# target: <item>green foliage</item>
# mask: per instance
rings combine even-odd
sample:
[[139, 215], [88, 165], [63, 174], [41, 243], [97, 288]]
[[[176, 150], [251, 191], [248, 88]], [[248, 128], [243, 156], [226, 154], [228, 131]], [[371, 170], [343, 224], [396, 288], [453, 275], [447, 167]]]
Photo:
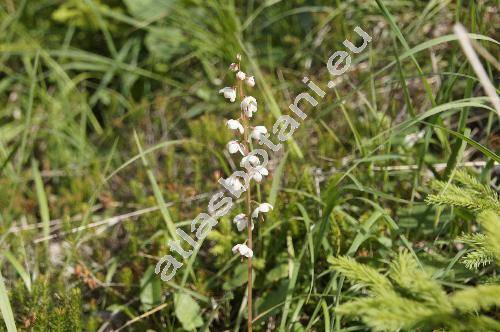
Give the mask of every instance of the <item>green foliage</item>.
[[194, 330], [199, 327], [203, 325], [203, 321], [200, 312], [200, 308], [198, 304], [190, 295], [183, 293], [179, 293], [175, 295], [174, 304], [175, 302], [175, 312], [177, 317], [181, 323], [183, 328], [189, 331]]
[[87, 1], [71, 0], [65, 2], [58, 7], [58, 9], [53, 12], [52, 17], [55, 21], [68, 24], [87, 29], [96, 30], [99, 28], [99, 20], [95, 14], [98, 10], [110, 10], [109, 6], [105, 5], [99, 0], [94, 0], [93, 8]]
[[354, 282], [356, 282], [366, 287], [370, 287], [375, 292], [381, 294], [390, 291], [391, 285], [388, 279], [371, 267], [361, 264], [357, 264], [353, 258], [349, 257], [341, 257], [337, 258], [330, 258], [330, 262], [335, 268], [339, 272], [343, 274]]
[[461, 186], [440, 181], [432, 181], [432, 187], [439, 192], [438, 194], [428, 195], [426, 201], [430, 204], [441, 205], [446, 204], [470, 210], [477, 213], [477, 221], [483, 228], [485, 233], [464, 234], [456, 239], [470, 246], [472, 250], [465, 255], [462, 259], [462, 261], [468, 269], [477, 269], [482, 266], [485, 266], [493, 262], [500, 257], [500, 229], [497, 227], [500, 222], [500, 203], [497, 192], [493, 190], [490, 186], [482, 184], [474, 177], [465, 171], [461, 170], [456, 172], [455, 179]]
[[472, 250], [465, 255], [462, 259], [462, 261], [468, 269], [477, 269], [482, 266], [488, 265], [494, 261], [493, 251], [492, 253], [486, 246], [487, 237], [485, 234], [477, 233], [469, 234], [463, 235], [457, 238], [457, 241], [462, 242], [470, 246]]
[[441, 205], [450, 205], [458, 207], [462, 207], [468, 209], [478, 212], [490, 209], [494, 211], [500, 211], [500, 202], [497, 193], [488, 186], [480, 183], [472, 176], [464, 171], [456, 171], [456, 181], [462, 186], [442, 181], [433, 181], [432, 186], [435, 191], [439, 191], [439, 193], [426, 196], [426, 202], [430, 204]]
[[[472, 287], [447, 293], [441, 284], [424, 270], [422, 265], [410, 253], [403, 251], [390, 263], [386, 277], [372, 267], [356, 262], [353, 258], [347, 257], [330, 258], [333, 269], [347, 277], [351, 283], [368, 288], [369, 296], [356, 299], [343, 304], [337, 310], [337, 314], [360, 317], [363, 322], [374, 330], [381, 331], [391, 331], [415, 329], [431, 330], [439, 328], [449, 329], [454, 331], [487, 330], [500, 330], [500, 323], [486, 315], [500, 305], [500, 286], [495, 284]], [[478, 212], [477, 220], [484, 230], [484, 234], [478, 233], [461, 236], [458, 240], [471, 246], [472, 250], [462, 260], [467, 268], [474, 269], [488, 264], [499, 258], [500, 234], [498, 209], [500, 205], [497, 193], [488, 186], [481, 184], [474, 177], [460, 170], [456, 175], [456, 180], [461, 186], [434, 180], [432, 187], [440, 193], [427, 196], [426, 201], [430, 204], [441, 205], [446, 204]]]
[[41, 278], [34, 283], [33, 292], [28, 292], [20, 283], [15, 290], [12, 297], [17, 309], [16, 316], [18, 320], [18, 326], [26, 326], [32, 328], [36, 331], [82, 331], [84, 326], [83, 313], [83, 301], [80, 288], [76, 287], [69, 287], [66, 289], [58, 282], [49, 283], [46, 279]]
[[491, 252], [497, 261], [500, 261], [500, 230], [499, 226], [500, 222], [500, 216], [497, 209], [497, 211], [485, 211], [478, 215], [478, 221], [481, 226], [483, 226], [486, 235], [485, 244], [485, 249]]
[[442, 285], [419, 267], [412, 255], [403, 251], [398, 256], [390, 265], [387, 272], [388, 278], [371, 268], [357, 262], [353, 259], [344, 257], [330, 258], [332, 268], [346, 276], [352, 284], [360, 283], [368, 289], [368, 297], [362, 297], [343, 304], [336, 310], [337, 314], [360, 317], [367, 326], [376, 331], [392, 331], [417, 329], [430, 330], [442, 328], [457, 331], [468, 331], [475, 330], [481, 327], [490, 330], [500, 330], [500, 323], [484, 315], [494, 307], [500, 307], [500, 285], [486, 285], [473, 287], [447, 294]]

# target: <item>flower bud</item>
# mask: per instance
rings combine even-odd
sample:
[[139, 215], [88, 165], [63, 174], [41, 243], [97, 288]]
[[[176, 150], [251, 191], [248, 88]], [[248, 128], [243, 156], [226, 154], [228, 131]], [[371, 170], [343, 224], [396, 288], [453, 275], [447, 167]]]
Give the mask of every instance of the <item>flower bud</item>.
[[254, 76], [247, 76], [245, 80], [245, 83], [250, 87], [254, 87], [255, 85], [255, 81]]

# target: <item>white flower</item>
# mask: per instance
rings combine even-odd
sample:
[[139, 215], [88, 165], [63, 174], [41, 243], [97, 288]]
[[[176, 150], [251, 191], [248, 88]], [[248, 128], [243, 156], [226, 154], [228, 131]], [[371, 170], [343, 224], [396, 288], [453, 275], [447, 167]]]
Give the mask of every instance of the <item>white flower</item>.
[[241, 144], [237, 141], [234, 140], [227, 143], [227, 146], [229, 153], [233, 154], [239, 152], [243, 155], [244, 154], [243, 151]]
[[253, 169], [252, 168], [251, 174], [252, 172], [251, 176], [253, 179], [259, 183], [262, 181], [263, 177], [263, 176], [267, 176], [269, 173], [268, 171], [265, 167], [261, 166], [260, 166]]
[[241, 54], [238, 53], [236, 56], [236, 59], [239, 61], [241, 61], [242, 58]]
[[251, 115], [257, 111], [257, 102], [255, 98], [251, 96], [247, 96], [249, 97], [245, 97], [241, 103], [241, 109], [245, 114], [247, 117], [251, 117], [253, 116]]
[[254, 76], [247, 76], [245, 80], [245, 82], [248, 86], [253, 87], [255, 86], [255, 81]]
[[253, 257], [253, 252], [247, 245], [243, 244], [237, 244], [232, 248], [232, 252], [235, 253], [238, 251], [240, 255], [249, 258]]
[[237, 72], [239, 69], [238, 64], [234, 63], [231, 63], [230, 68], [229, 66], [229, 70], [234, 71], [232, 72]]
[[262, 203], [254, 210], [252, 214], [252, 218], [257, 218], [259, 213], [266, 213], [272, 210], [273, 208], [273, 206], [271, 204], [267, 203]]
[[224, 97], [230, 100], [230, 102], [234, 102], [236, 99], [236, 91], [234, 88], [230, 87], [224, 87], [224, 88], [219, 90], [219, 94], [223, 93]]
[[[238, 231], [243, 231], [247, 226], [248, 222], [245, 214], [243, 213], [236, 215], [233, 220], [233, 223], [236, 224]], [[254, 224], [252, 222], [252, 230], [253, 228]]]
[[225, 180], [225, 184], [233, 190], [231, 191], [238, 192], [245, 188], [244, 187], [242, 183], [235, 177], [229, 177], [229, 178]]
[[257, 126], [255, 127], [254, 127], [250, 135], [251, 137], [252, 138], [260, 141], [261, 140], [263, 136], [265, 136], [268, 132], [265, 126]]
[[246, 77], [246, 74], [244, 72], [240, 71], [238, 71], [236, 75], [236, 78], [239, 80], [244, 81]]
[[239, 130], [240, 134], [242, 134], [244, 133], [244, 129], [240, 122], [237, 120], [232, 119], [228, 120], [226, 124], [229, 129], [234, 130]]
[[251, 167], [259, 165], [260, 162], [258, 157], [254, 155], [248, 155], [244, 157], [243, 157], [240, 163], [240, 167], [250, 168]]

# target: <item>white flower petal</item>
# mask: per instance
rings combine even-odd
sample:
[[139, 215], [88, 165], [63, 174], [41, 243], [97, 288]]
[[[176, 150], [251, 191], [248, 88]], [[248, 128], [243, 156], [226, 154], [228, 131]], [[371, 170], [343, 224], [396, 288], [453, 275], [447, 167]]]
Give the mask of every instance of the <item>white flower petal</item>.
[[231, 190], [236, 192], [241, 191], [244, 187], [242, 183], [240, 182], [238, 178], [234, 177], [229, 177], [229, 178], [224, 180], [225, 184], [226, 185], [231, 188]]
[[244, 129], [240, 122], [237, 120], [232, 119], [228, 120], [226, 124], [229, 129], [234, 130], [239, 130], [240, 134], [242, 134], [244, 133]]
[[255, 174], [254, 173], [252, 177], [256, 182], [260, 183], [262, 181], [263, 177], [261, 173], [257, 172]]
[[240, 167], [243, 167], [248, 168], [253, 167], [259, 165], [260, 161], [258, 157], [254, 155], [248, 155], [244, 157], [243, 157], [240, 163]]
[[271, 204], [267, 203], [262, 203], [256, 208], [254, 210], [252, 214], [252, 219], [253, 219], [257, 218], [259, 213], [266, 213], [272, 210], [273, 208], [273, 206]]
[[265, 167], [261, 166], [256, 166], [258, 167], [251, 168], [249, 173], [253, 179], [259, 183], [262, 181], [263, 177], [263, 176], [267, 176], [269, 173], [267, 169]]
[[264, 135], [265, 136], [268, 133], [267, 128], [264, 126], [257, 126], [255, 127], [254, 127], [250, 135], [252, 139], [258, 140], [260, 141]]
[[241, 214], [236, 215], [233, 220], [233, 223], [235, 223], [239, 232], [243, 231], [247, 226], [247, 219], [245, 214], [241, 213]]
[[229, 153], [234, 154], [238, 152], [239, 152], [243, 155], [244, 154], [243, 151], [241, 144], [237, 141], [234, 140], [227, 143], [227, 146]]
[[243, 244], [237, 244], [232, 248], [232, 252], [234, 253], [239, 252], [240, 255], [248, 258], [253, 257], [253, 252], [247, 245]]
[[257, 110], [257, 102], [255, 98], [251, 96], [248, 96], [244, 98], [240, 105], [241, 106], [241, 110], [244, 112], [247, 117], [252, 117], [253, 113], [255, 113]]
[[231, 63], [230, 68], [229, 66], [229, 70], [234, 71], [232, 72], [237, 72], [239, 69], [238, 64], [234, 63]]
[[248, 86], [253, 87], [255, 86], [255, 81], [254, 76], [247, 76], [245, 80], [245, 82]]
[[242, 81], [245, 80], [246, 76], [246, 74], [244, 72], [240, 71], [238, 71], [236, 75], [236, 77], [237, 79]]
[[234, 88], [230, 87], [224, 87], [224, 88], [219, 90], [219, 94], [223, 94], [225, 98], [230, 100], [230, 102], [234, 102], [236, 99], [236, 91]]
[[273, 210], [273, 206], [271, 204], [267, 203], [263, 203], [259, 205], [260, 211], [265, 213], [270, 211]]
[[258, 172], [262, 175], [267, 176], [269, 173], [267, 169], [268, 168], [263, 167], [259, 167], [258, 170]]

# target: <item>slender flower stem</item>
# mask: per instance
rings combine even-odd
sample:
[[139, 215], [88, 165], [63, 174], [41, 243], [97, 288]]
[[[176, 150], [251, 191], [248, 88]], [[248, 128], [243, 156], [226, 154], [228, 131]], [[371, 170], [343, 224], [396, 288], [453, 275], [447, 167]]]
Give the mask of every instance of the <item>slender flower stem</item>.
[[[247, 317], [248, 315], [247, 326], [248, 332], [252, 331], [253, 310], [252, 301], [252, 257], [247, 258], [247, 264], [248, 268], [247, 273], [248, 280], [247, 287]], [[253, 250], [251, 212], [251, 187], [250, 182], [246, 191], [246, 205], [247, 227], [247, 235], [248, 233], [247, 245], [250, 250]], [[243, 124], [244, 130], [244, 134], [243, 143], [246, 153], [250, 153], [249, 134], [250, 127], [249, 124], [249, 119], [243, 111], [242, 113]], [[238, 85], [239, 95], [242, 100], [244, 97], [243, 82], [238, 80]]]
[[[251, 332], [252, 330], [252, 257], [248, 257], [248, 284], [247, 288], [248, 292], [247, 298], [248, 318], [248, 331]], [[248, 231], [248, 241], [247, 246], [253, 251], [252, 235], [251, 216], [251, 209], [250, 202], [251, 198], [250, 185], [246, 194], [247, 219], [248, 221], [247, 229]]]

